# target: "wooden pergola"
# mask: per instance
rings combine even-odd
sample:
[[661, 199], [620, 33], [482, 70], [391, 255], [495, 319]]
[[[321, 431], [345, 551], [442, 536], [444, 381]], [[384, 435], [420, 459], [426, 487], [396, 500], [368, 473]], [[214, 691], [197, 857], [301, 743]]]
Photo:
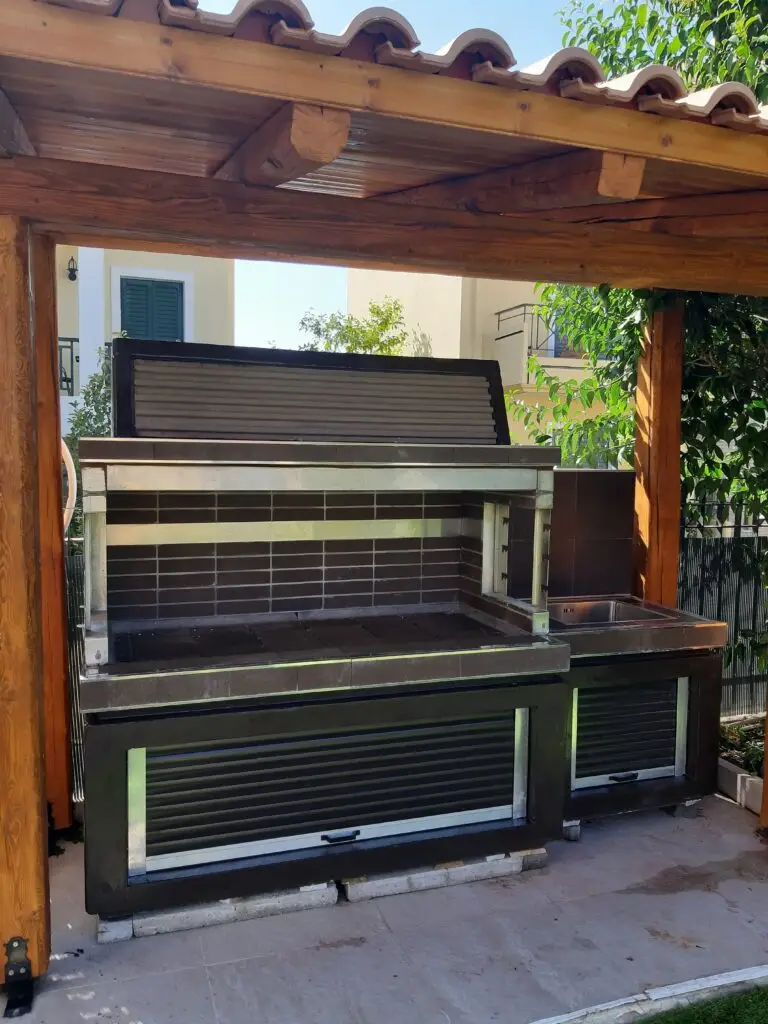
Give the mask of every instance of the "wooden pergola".
[[[423, 53], [407, 20], [380, 8], [360, 14], [341, 37], [317, 32], [300, 0], [241, 0], [227, 18], [198, 11], [197, 0], [2, 0], [0, 9], [0, 494], [0, 944], [17, 935], [27, 941], [34, 975], [45, 973], [49, 954], [46, 800], [59, 827], [69, 823], [66, 668], [54, 254], [56, 243], [254, 259], [276, 259], [474, 276], [768, 295], [768, 124], [750, 91], [733, 83], [692, 95], [670, 68], [649, 68], [609, 82], [594, 57], [568, 49], [530, 68], [516, 69], [508, 44], [491, 32], [468, 32], [440, 54]], [[680, 502], [680, 397], [684, 330], [679, 306], [658, 312], [649, 325], [637, 393], [636, 577], [638, 595], [673, 605], [676, 598]]]

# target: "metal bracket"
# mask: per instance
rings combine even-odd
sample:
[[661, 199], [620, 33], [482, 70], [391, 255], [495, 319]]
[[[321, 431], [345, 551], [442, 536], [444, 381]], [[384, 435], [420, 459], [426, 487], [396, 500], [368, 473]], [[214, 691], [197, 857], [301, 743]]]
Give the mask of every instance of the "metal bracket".
[[20, 1017], [30, 1012], [33, 1000], [33, 984], [31, 963], [28, 956], [28, 941], [21, 937], [13, 937], [5, 944], [6, 962], [4, 972], [4, 979], [7, 998], [7, 1004], [3, 1015], [6, 1019]]

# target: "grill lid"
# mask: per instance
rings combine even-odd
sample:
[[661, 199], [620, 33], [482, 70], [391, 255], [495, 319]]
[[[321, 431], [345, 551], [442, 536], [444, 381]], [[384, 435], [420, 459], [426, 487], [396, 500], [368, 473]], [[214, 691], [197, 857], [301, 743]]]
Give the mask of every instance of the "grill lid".
[[510, 444], [499, 364], [493, 361], [426, 359], [349, 355], [257, 349], [227, 349], [221, 346], [118, 340], [114, 344], [114, 404], [116, 436], [305, 441], [355, 441], [471, 445]]

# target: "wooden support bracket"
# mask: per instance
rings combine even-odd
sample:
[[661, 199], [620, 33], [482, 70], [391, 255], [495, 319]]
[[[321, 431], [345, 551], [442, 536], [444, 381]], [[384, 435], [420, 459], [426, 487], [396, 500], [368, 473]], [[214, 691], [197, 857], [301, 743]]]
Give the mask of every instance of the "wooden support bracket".
[[297, 103], [287, 103], [240, 145], [214, 175], [217, 179], [265, 185], [276, 185], [301, 178], [313, 171], [334, 161], [344, 149], [348, 141], [351, 119], [349, 111]]
[[29, 138], [22, 122], [18, 114], [3, 90], [0, 88], [0, 156], [6, 157], [17, 155], [25, 155], [32, 156], [36, 155], [36, 151]]
[[616, 153], [585, 150], [535, 162], [409, 189], [379, 197], [391, 202], [474, 212], [499, 213], [515, 213], [585, 206], [607, 202], [635, 200], [643, 191], [646, 162], [643, 158]]

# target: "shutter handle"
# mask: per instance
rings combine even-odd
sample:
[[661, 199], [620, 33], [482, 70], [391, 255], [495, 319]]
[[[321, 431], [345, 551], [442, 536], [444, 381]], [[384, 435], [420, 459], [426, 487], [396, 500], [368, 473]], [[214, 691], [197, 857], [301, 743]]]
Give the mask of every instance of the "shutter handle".
[[633, 772], [629, 772], [621, 773], [609, 776], [609, 781], [620, 783], [637, 781], [639, 777], [639, 772], [635, 771]]
[[321, 834], [321, 841], [331, 844], [338, 844], [352, 842], [356, 840], [360, 834], [360, 829], [351, 831], [328, 834]]

